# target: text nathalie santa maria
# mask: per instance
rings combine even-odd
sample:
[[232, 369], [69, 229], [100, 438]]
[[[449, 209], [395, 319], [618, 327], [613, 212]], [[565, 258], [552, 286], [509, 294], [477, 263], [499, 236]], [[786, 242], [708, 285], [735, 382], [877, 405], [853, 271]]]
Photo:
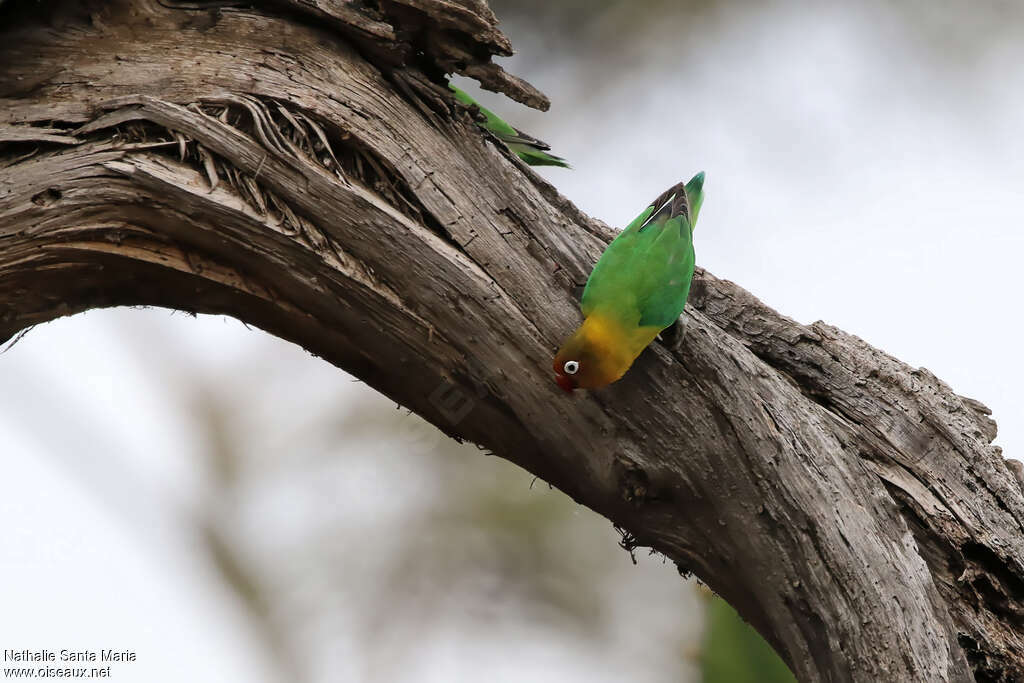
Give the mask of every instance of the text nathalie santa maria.
[[104, 649], [94, 650], [73, 650], [69, 649], [51, 650], [47, 649], [37, 650], [25, 649], [21, 650], [4, 649], [4, 662], [32, 662], [36, 663], [51, 662], [136, 662], [136, 652], [129, 650]]

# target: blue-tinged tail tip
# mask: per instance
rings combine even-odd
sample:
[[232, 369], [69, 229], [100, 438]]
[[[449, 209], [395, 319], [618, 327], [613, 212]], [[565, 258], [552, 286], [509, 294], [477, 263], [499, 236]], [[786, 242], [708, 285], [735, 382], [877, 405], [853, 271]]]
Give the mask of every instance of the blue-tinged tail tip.
[[687, 184], [685, 190], [689, 206], [689, 218], [691, 226], [695, 226], [703, 201], [703, 186], [705, 178], [705, 174], [702, 170], [694, 176]]

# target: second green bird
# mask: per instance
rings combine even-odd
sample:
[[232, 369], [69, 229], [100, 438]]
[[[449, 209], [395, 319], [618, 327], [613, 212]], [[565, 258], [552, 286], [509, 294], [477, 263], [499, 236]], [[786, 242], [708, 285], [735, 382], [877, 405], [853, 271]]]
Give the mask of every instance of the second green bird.
[[494, 135], [500, 140], [525, 163], [532, 166], [541, 166], [545, 165], [569, 168], [569, 164], [565, 159], [548, 153], [550, 146], [543, 142], [513, 127], [495, 114], [482, 106], [466, 93], [453, 85], [448, 85], [458, 101], [470, 107], [475, 106], [484, 118], [479, 125]]

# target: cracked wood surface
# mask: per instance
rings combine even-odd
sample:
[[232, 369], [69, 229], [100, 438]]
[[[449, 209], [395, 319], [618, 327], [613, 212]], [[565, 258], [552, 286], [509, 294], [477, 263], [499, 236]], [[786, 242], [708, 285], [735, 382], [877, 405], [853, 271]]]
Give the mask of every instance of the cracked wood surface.
[[926, 370], [911, 368], [851, 335], [819, 322], [807, 327], [782, 316], [739, 287], [698, 270], [681, 331], [646, 351], [623, 380], [605, 390], [566, 398], [549, 376], [552, 352], [579, 321], [578, 290], [613, 231], [583, 214], [481, 131], [447, 95], [439, 76], [457, 70], [533, 106], [546, 107], [545, 97], [489, 61], [511, 49], [481, 0], [409, 0], [362, 4], [325, 0], [282, 0], [262, 3], [162, 2], [57, 3], [42, 14], [35, 2], [6, 1], [0, 10], [0, 195], [0, 341], [41, 322], [96, 307], [138, 304], [229, 314], [300, 344], [424, 416], [452, 436], [476, 442], [546, 479], [623, 529], [627, 546], [652, 546], [720, 593], [778, 649], [801, 680], [1024, 680], [1024, 503], [1020, 483], [994, 446], [995, 426], [983, 404], [959, 396]]

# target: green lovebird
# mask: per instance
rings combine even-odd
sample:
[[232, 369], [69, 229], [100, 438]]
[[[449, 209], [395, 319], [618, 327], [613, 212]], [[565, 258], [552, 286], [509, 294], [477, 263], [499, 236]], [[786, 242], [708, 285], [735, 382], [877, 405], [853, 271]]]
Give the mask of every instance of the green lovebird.
[[582, 296], [581, 305], [584, 321], [562, 346], [554, 358], [553, 367], [558, 385], [569, 392], [577, 388], [599, 388], [618, 380], [659, 333], [678, 319], [686, 303], [695, 266], [692, 234], [703, 200], [704, 173], [700, 172], [684, 185], [680, 183], [665, 191], [610, 243], [592, 271]]
[[458, 101], [468, 106], [476, 106], [485, 120], [478, 124], [487, 130], [499, 139], [524, 162], [532, 166], [541, 166], [546, 165], [570, 168], [566, 160], [548, 153], [550, 146], [543, 142], [513, 127], [489, 110], [480, 105], [466, 93], [453, 85], [448, 84]]

